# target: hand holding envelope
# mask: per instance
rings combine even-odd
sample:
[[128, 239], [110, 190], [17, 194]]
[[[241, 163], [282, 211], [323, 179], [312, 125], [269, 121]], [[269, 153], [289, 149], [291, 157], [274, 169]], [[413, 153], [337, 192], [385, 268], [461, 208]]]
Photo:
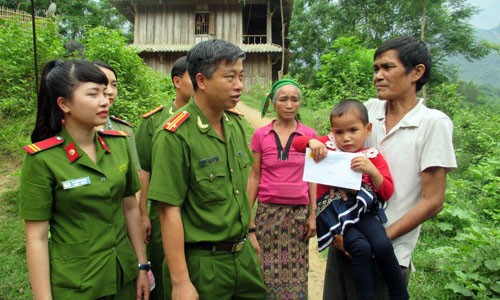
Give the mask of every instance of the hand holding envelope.
[[326, 157], [319, 162], [315, 162], [311, 154], [311, 150], [307, 147], [305, 158], [305, 164], [303, 180], [309, 182], [313, 182], [331, 186], [354, 190], [360, 190], [362, 173], [351, 170], [351, 162], [354, 157], [359, 156], [359, 153], [353, 153], [334, 151], [327, 151]]

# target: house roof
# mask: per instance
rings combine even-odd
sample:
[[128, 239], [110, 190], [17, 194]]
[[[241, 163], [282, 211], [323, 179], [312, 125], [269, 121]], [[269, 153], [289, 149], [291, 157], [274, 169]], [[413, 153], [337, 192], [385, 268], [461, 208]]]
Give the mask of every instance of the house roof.
[[[187, 52], [194, 46], [189, 44], [145, 44], [134, 44], [130, 46], [140, 53], [147, 52], [151, 53], [168, 52]], [[272, 44], [240, 44], [238, 45], [245, 53], [279, 53], [282, 51], [282, 47], [278, 45]]]
[[[266, 0], [216, 0], [205, 1], [195, 0], [110, 0], [110, 3], [122, 14], [131, 22], [134, 23], [135, 19], [134, 16], [136, 11], [136, 7], [137, 3], [150, 4], [156, 5], [161, 4], [176, 5], [197, 4], [201, 3], [222, 4], [231, 4], [238, 3], [245, 4], [248, 2], [256, 4], [258, 2], [267, 3]], [[295, 0], [282, 0], [285, 22], [289, 24], [289, 22], [294, 1]], [[280, 8], [280, 0], [270, 0], [271, 11], [276, 8]]]

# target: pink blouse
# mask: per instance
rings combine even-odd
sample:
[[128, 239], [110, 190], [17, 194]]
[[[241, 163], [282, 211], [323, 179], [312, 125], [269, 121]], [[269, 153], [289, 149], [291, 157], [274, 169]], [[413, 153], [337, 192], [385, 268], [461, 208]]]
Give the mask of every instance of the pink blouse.
[[[261, 154], [261, 169], [259, 186], [258, 191], [258, 201], [264, 203], [283, 205], [309, 205], [308, 184], [302, 180], [304, 168], [304, 153], [299, 152], [292, 147], [292, 141], [287, 142], [287, 146], [283, 149], [277, 140], [273, 127], [274, 119], [271, 123], [256, 130], [252, 138], [250, 146], [253, 151]], [[306, 126], [299, 122], [293, 138], [297, 136], [310, 136], [317, 137], [315, 130]]]

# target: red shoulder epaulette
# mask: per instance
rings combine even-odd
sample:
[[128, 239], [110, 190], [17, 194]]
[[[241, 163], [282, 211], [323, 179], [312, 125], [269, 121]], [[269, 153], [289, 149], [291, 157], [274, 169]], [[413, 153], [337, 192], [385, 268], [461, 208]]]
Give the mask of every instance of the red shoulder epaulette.
[[24, 148], [28, 153], [32, 155], [34, 154], [53, 147], [62, 144], [65, 140], [61, 137], [57, 136], [55, 137], [49, 138], [42, 141], [25, 146], [24, 147]]
[[232, 113], [232, 114], [240, 116], [243, 116], [243, 114], [239, 111], [233, 108], [231, 109], [226, 110], [226, 112]]
[[187, 111], [184, 111], [180, 112], [171, 118], [163, 127], [166, 130], [173, 132], [175, 132], [180, 125], [186, 120], [189, 118], [189, 114]]
[[130, 127], [133, 127], [133, 125], [132, 125], [126, 121], [119, 118], [113, 115], [111, 115], [110, 118], [111, 119], [117, 122], [121, 123]]
[[98, 133], [103, 135], [112, 136], [121, 136], [128, 137], [129, 135], [126, 131], [120, 130], [98, 130]]
[[158, 112], [163, 110], [165, 106], [161, 105], [160, 106], [154, 109], [149, 112], [142, 115], [143, 118], [146, 119]]

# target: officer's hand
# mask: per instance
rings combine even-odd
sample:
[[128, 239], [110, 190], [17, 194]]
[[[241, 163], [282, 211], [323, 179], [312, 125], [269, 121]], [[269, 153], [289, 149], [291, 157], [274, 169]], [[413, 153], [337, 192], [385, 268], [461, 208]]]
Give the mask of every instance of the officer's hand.
[[147, 271], [143, 270], [142, 269], [139, 273], [136, 283], [137, 290], [136, 297], [137, 300], [149, 300], [150, 288], [149, 277], [148, 279]]
[[183, 282], [172, 286], [172, 292], [171, 296], [172, 296], [171, 300], [199, 300], [199, 296], [196, 289], [192, 283], [190, 280]]
[[151, 234], [151, 222], [148, 215], [142, 215], [141, 218], [141, 224], [143, 229], [144, 237], [144, 243], [146, 244], [149, 242]]
[[261, 250], [259, 244], [257, 240], [255, 232], [251, 233], [249, 233], [249, 239], [256, 253], [260, 260]]
[[344, 236], [336, 234], [333, 241], [333, 244], [337, 250], [341, 251], [342, 252], [347, 256], [350, 258], [351, 258], [351, 255], [346, 251], [344, 247], [343, 237]]

